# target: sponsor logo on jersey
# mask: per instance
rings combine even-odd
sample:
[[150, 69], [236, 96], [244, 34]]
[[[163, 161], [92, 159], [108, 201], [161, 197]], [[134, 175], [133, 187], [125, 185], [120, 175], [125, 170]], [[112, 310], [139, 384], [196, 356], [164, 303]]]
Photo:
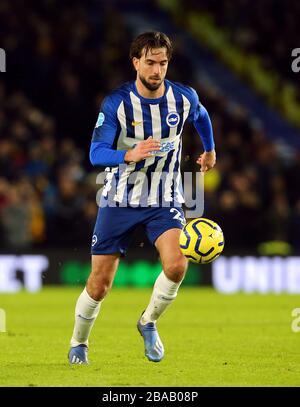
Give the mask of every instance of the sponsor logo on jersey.
[[97, 128], [103, 125], [104, 119], [105, 121], [105, 116], [103, 112], [100, 112], [98, 116], [98, 117], [95, 128]]
[[174, 149], [175, 148], [174, 143], [174, 141], [170, 141], [172, 142], [162, 142], [161, 144], [161, 148], [159, 150], [150, 152], [150, 154], [154, 155], [160, 152], [168, 152]]
[[161, 147], [159, 151], [162, 152], [168, 152], [174, 149], [174, 141], [170, 142], [165, 142], [161, 144]]
[[166, 122], [169, 127], [174, 127], [178, 125], [180, 118], [179, 114], [176, 112], [171, 112], [167, 115], [166, 120]]

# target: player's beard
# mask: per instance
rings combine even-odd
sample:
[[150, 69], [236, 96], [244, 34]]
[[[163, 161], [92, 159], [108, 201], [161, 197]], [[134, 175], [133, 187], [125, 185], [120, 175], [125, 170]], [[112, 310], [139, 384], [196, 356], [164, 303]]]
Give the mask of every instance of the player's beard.
[[148, 82], [145, 78], [140, 75], [139, 76], [139, 77], [141, 81], [146, 88], [151, 91], [155, 91], [162, 85], [163, 81], [164, 80], [161, 80], [155, 84], [152, 84]]

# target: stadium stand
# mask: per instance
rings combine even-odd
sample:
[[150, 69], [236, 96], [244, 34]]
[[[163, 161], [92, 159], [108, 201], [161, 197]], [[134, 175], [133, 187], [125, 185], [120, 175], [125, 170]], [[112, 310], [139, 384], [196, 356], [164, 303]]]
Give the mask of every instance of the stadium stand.
[[[132, 34], [125, 23], [122, 14], [109, 4], [101, 3], [101, 14], [98, 2], [64, 2], [43, 0], [39, 2], [19, 2], [15, 4], [7, 0], [2, 0], [0, 6], [0, 21], [1, 45], [8, 53], [8, 67], [5, 80], [0, 79], [0, 248], [16, 250], [47, 246], [54, 247], [59, 245], [88, 247], [97, 209], [94, 197], [99, 187], [96, 183], [96, 173], [88, 161], [89, 144], [100, 103], [106, 93], [123, 82], [135, 78], [127, 56]], [[175, 38], [175, 57], [170, 67], [169, 78], [194, 86], [212, 118], [217, 149], [218, 162], [216, 168], [207, 175], [205, 197], [205, 216], [212, 218], [221, 225], [232, 250], [256, 250], [258, 241], [281, 240], [292, 244], [295, 251], [299, 248], [300, 192], [297, 187], [300, 170], [300, 152], [284, 150], [267, 138], [263, 128], [240, 106], [233, 106], [229, 100], [214, 89], [199, 84], [191, 59], [180, 42], [180, 38]], [[202, 148], [201, 142], [193, 129], [187, 128], [184, 135], [183, 170], [198, 170], [195, 161]], [[246, 45], [263, 53], [263, 43], [258, 46], [254, 39]], [[282, 65], [279, 49], [276, 60], [270, 62]]]

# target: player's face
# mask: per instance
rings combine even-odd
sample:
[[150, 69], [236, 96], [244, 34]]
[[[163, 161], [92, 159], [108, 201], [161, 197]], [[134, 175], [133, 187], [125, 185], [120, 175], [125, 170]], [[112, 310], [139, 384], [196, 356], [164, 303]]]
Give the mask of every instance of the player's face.
[[157, 90], [162, 84], [165, 78], [167, 72], [168, 64], [168, 60], [166, 50], [166, 48], [158, 48], [149, 50], [146, 56], [144, 50], [140, 59], [134, 58], [133, 63], [136, 70], [139, 78], [143, 84], [148, 90], [153, 91]]

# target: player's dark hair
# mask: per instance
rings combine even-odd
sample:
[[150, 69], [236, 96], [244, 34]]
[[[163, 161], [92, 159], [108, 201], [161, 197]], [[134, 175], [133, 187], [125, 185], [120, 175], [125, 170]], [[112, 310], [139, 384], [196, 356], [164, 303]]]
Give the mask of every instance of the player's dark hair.
[[162, 48], [166, 48], [168, 60], [170, 60], [172, 56], [173, 47], [171, 42], [167, 35], [161, 32], [146, 32], [141, 34], [133, 40], [130, 47], [130, 51], [129, 55], [131, 60], [135, 57], [139, 59], [141, 58], [143, 49], [145, 49], [145, 56], [151, 49]]

